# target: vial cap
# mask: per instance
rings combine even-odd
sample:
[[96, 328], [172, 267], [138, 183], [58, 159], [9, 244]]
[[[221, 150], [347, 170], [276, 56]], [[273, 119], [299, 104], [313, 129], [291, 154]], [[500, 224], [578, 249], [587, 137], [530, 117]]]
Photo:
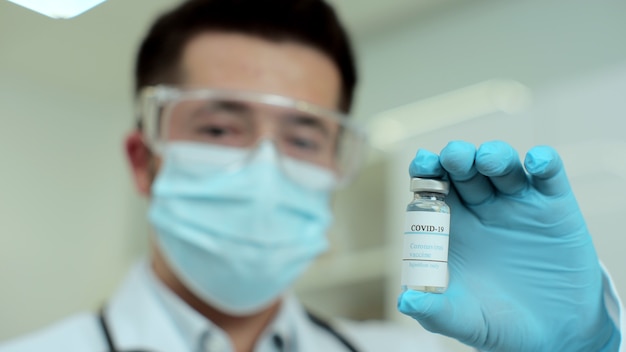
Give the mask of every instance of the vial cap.
[[411, 178], [410, 189], [413, 192], [418, 192], [422, 191], [439, 193], [447, 195], [449, 192], [449, 182], [447, 181], [434, 179], [420, 178]]

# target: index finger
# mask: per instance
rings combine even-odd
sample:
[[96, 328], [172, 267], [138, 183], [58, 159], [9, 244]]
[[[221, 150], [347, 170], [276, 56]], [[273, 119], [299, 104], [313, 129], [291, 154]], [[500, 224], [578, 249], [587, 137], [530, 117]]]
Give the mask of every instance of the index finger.
[[470, 143], [462, 141], [451, 141], [442, 149], [440, 157], [440, 162], [442, 166], [448, 173], [451, 181], [454, 185], [460, 198], [465, 204], [472, 205], [481, 204], [494, 196], [494, 190], [488, 178], [478, 172], [475, 166], [475, 159], [476, 149], [474, 145]]
[[439, 161], [439, 156], [434, 153], [424, 149], [419, 149], [416, 154], [409, 167], [409, 173], [411, 177], [439, 178], [444, 176], [445, 172], [441, 165]]

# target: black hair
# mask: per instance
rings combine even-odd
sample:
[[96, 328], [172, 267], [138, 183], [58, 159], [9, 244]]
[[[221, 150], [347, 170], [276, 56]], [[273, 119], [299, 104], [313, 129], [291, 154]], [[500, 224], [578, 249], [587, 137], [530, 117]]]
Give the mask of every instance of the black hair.
[[135, 70], [135, 92], [146, 86], [160, 84], [174, 84], [180, 77], [180, 59], [185, 46], [195, 36], [206, 31], [219, 30], [247, 34], [274, 41], [293, 41], [311, 46], [328, 56], [338, 68], [341, 76], [341, 93], [339, 109], [346, 113], [350, 110], [357, 78], [354, 57], [348, 36], [332, 7], [322, 0], [189, 0], [159, 17], [153, 25], [144, 39], [138, 52]]

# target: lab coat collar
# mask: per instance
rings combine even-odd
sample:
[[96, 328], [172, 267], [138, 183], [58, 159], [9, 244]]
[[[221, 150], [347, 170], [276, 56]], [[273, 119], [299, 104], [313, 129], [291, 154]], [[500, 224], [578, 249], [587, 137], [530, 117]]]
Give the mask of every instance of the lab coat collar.
[[[157, 279], [146, 260], [142, 261], [134, 266], [106, 308], [105, 315], [109, 323], [115, 345], [120, 349], [126, 350], [131, 349], [157, 351], [195, 351], [209, 339], [230, 343], [225, 332], [191, 308]], [[287, 294], [275, 319], [262, 336], [256, 350], [268, 350], [274, 335], [279, 335], [287, 346], [297, 345], [297, 351], [306, 351], [305, 346], [315, 346], [314, 341], [310, 341], [313, 345], [304, 344], [307, 339], [300, 336], [309, 335], [306, 330], [313, 329], [302, 307], [292, 294]]]
[[108, 321], [114, 343], [119, 350], [184, 351], [189, 350], [173, 321], [163, 308], [149, 282], [148, 274], [150, 270], [147, 260], [143, 260], [132, 268], [120, 287], [108, 303], [104, 313]]
[[[200, 344], [205, 342], [209, 333], [214, 340], [219, 340], [223, 343], [228, 343], [228, 340], [223, 332], [210, 321], [193, 309], [161, 282], [149, 267], [145, 272], [146, 281], [150, 288], [157, 298], [161, 307], [172, 321], [186, 346], [186, 351], [201, 351]], [[225, 350], [225, 346], [220, 349]]]

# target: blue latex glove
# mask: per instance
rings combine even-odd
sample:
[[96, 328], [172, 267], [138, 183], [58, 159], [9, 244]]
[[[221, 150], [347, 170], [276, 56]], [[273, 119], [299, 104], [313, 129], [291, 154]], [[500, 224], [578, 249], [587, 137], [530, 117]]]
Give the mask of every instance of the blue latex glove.
[[398, 310], [414, 318], [429, 331], [444, 334], [483, 351], [618, 351], [621, 335], [608, 315], [603, 300], [602, 273], [590, 235], [571, 189], [558, 154], [550, 147], [540, 146], [528, 151], [523, 167], [515, 150], [504, 142], [486, 142], [477, 151], [473, 145], [465, 142], [451, 142], [437, 155], [421, 149], [410, 166], [410, 175], [416, 177], [449, 177], [452, 187], [446, 201], [451, 206], [451, 227], [449, 251], [450, 284], [445, 294], [406, 291], [399, 297]]

